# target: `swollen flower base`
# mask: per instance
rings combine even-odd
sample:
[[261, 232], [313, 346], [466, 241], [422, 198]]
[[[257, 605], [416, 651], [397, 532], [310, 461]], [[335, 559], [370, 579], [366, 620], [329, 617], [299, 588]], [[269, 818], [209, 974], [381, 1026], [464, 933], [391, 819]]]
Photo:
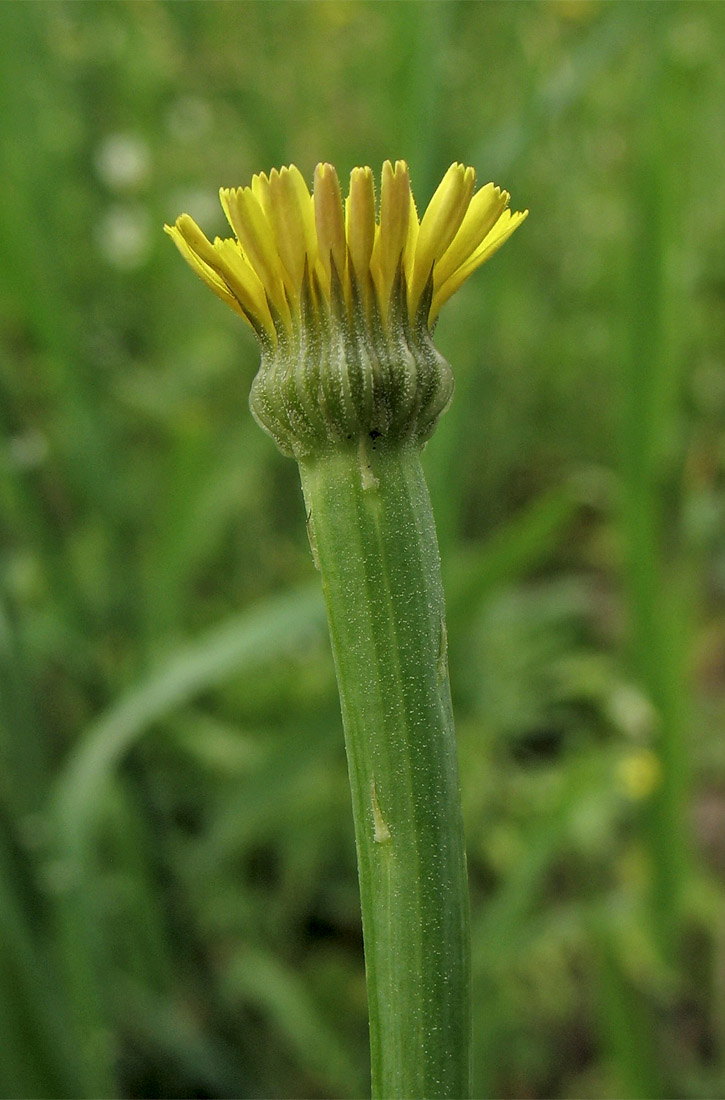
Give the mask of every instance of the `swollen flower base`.
[[253, 328], [261, 349], [261, 365], [249, 401], [257, 421], [299, 463], [313, 557], [321, 572], [341, 702], [353, 804], [367, 970], [373, 1095], [378, 1098], [467, 1097], [470, 1093], [470, 952], [467, 883], [454, 733], [449, 690], [443, 594], [434, 523], [419, 453], [453, 394], [452, 370], [432, 343], [432, 330], [442, 304], [511, 234], [527, 214], [508, 211], [509, 194], [489, 183], [474, 195], [475, 171], [453, 164], [419, 222], [405, 163], [384, 163], [378, 206], [370, 168], [354, 168], [344, 205], [336, 172], [329, 164], [317, 165], [312, 196], [296, 167], [255, 176], [249, 188], [221, 189], [221, 202], [236, 239], [209, 241], [188, 214], [166, 229], [196, 273]]
[[212, 245], [189, 215], [182, 214], [168, 231], [195, 272], [254, 328], [263, 358], [251, 395], [252, 412], [285, 453], [300, 457], [370, 433], [388, 438], [426, 441], [453, 392], [451, 368], [433, 346], [430, 333], [442, 305], [470, 274], [502, 245], [527, 214], [508, 211], [509, 194], [490, 183], [474, 194], [475, 170], [455, 164], [448, 170], [419, 224], [406, 164], [383, 164], [378, 220], [371, 168], [354, 168], [344, 208], [336, 169], [323, 163], [317, 166], [312, 197], [298, 169], [292, 167], [253, 177], [251, 187], [220, 190], [221, 203], [237, 240], [217, 238]]

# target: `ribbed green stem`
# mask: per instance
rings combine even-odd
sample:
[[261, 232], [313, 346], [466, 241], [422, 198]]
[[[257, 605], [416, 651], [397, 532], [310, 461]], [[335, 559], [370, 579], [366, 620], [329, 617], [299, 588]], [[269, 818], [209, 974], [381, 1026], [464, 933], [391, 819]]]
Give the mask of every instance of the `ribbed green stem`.
[[342, 707], [355, 823], [368, 989], [373, 1098], [464, 1098], [470, 1096], [470, 958], [468, 896], [458, 773], [448, 678], [443, 594], [435, 527], [417, 443], [391, 444], [365, 438], [364, 445], [335, 450], [300, 462], [311, 544], [322, 577]]

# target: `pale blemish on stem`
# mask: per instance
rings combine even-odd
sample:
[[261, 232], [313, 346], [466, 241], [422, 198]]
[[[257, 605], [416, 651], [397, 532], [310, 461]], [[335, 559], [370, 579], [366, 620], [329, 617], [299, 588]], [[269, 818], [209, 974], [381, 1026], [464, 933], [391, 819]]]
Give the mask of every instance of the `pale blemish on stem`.
[[312, 513], [310, 509], [307, 515], [306, 520], [306, 525], [308, 537], [314, 565], [317, 571], [321, 571], [320, 563], [318, 555], [312, 519]]
[[375, 782], [373, 777], [371, 784], [371, 798], [374, 828], [374, 840], [378, 843], [386, 843], [391, 841], [391, 834], [388, 826], [382, 814], [377, 797]]
[[361, 436], [358, 448], [358, 453], [361, 476], [361, 481], [363, 490], [377, 489], [379, 484], [377, 477], [373, 474], [372, 467], [367, 450], [365, 436]]
[[439, 683], [443, 683], [446, 679], [448, 674], [448, 666], [447, 655], [448, 647], [446, 622], [444, 617], [441, 617], [440, 631], [439, 652], [437, 666], [438, 677]]

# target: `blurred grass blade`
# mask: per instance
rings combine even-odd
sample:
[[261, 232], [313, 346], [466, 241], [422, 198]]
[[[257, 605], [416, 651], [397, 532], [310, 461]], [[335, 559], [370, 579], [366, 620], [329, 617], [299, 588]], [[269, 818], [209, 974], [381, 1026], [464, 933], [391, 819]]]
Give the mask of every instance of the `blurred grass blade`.
[[641, 14], [637, 9], [648, 10], [648, 5], [626, 4], [611, 4], [603, 9], [605, 14], [595, 21], [589, 33], [576, 48], [566, 53], [559, 67], [544, 81], [532, 86], [525, 111], [517, 117], [509, 117], [468, 153], [466, 162], [487, 167], [492, 173], [505, 173], [511, 166], [520, 161], [540, 135], [543, 122], [549, 125], [574, 105], [614, 59], [629, 46], [638, 29], [637, 20]]
[[111, 1073], [111, 1056], [105, 1029], [111, 1009], [104, 975], [107, 962], [97, 908], [93, 829], [106, 804], [104, 793], [121, 759], [156, 721], [233, 674], [258, 668], [264, 661], [295, 652], [312, 637], [321, 637], [325, 611], [316, 586], [291, 591], [249, 609], [171, 657], [162, 667], [129, 692], [87, 731], [71, 754], [57, 782], [52, 800], [62, 885], [56, 898], [55, 925], [56, 942], [69, 1000], [69, 1012], [85, 1041], [93, 1074], [100, 1080]]
[[0, 1095], [7, 1097], [43, 1096], [72, 1097], [88, 1086], [75, 1051], [71, 1022], [64, 1017], [63, 1004], [56, 981], [57, 977], [49, 963], [42, 940], [42, 928], [31, 925], [27, 895], [29, 888], [12, 854], [6, 822], [0, 814]]
[[597, 914], [592, 923], [592, 940], [598, 960], [597, 1003], [600, 1019], [600, 1033], [605, 1055], [609, 1057], [614, 1065], [623, 1098], [635, 1097], [639, 1100], [655, 1100], [670, 1095], [662, 1076], [659, 1053], [656, 1048], [656, 1019], [653, 1007], [625, 972], [613, 932], [608, 928], [604, 914]]
[[[311, 811], [321, 798], [332, 804], [332, 795], [325, 790], [327, 757], [335, 750], [338, 755], [342, 748], [342, 732], [337, 714], [334, 721], [317, 723], [313, 730], [298, 729], [294, 746], [286, 739], [265, 753], [262, 761], [238, 781], [233, 798], [218, 813], [189, 857], [191, 867], [196, 866], [199, 873], [209, 874], [233, 852], [244, 851], [244, 847], [276, 833], [289, 821], [291, 829], [307, 806]], [[347, 793], [343, 786], [342, 798], [346, 813], [350, 810]]]
[[127, 980], [119, 980], [114, 1006], [118, 1025], [124, 1032], [130, 1032], [134, 1041], [167, 1064], [186, 1073], [190, 1079], [198, 1080], [207, 1094], [216, 1097], [235, 1097], [256, 1095], [258, 1091], [254, 1082], [250, 1081], [245, 1067], [235, 1060], [234, 1052], [228, 1049], [225, 1044], [205, 1033], [202, 1022], [196, 1019], [191, 1007], [173, 1003], [168, 998], [157, 995], [139, 983]]
[[0, 588], [0, 766], [7, 775], [12, 777], [12, 782], [3, 785], [0, 791], [0, 799], [6, 800], [15, 812], [26, 813], [37, 809], [44, 795], [48, 772], [45, 743], [38, 730], [33, 697], [31, 675], [20, 645], [15, 624], [9, 614]]
[[355, 1080], [352, 1061], [333, 1027], [323, 1019], [316, 1004], [297, 975], [271, 955], [260, 950], [246, 950], [230, 966], [227, 980], [231, 991], [240, 993], [268, 1015], [293, 1049], [311, 1068], [335, 1095], [360, 1096], [367, 1090], [362, 1081]]
[[[641, 125], [632, 189], [632, 250], [626, 301], [629, 343], [624, 356], [622, 383], [622, 527], [625, 547], [624, 580], [631, 618], [631, 654], [639, 677], [657, 712], [658, 723], [656, 747], [661, 767], [661, 780], [648, 804], [647, 839], [651, 862], [652, 921], [664, 955], [671, 960], [676, 946], [687, 857], [684, 813], [688, 782], [684, 719], [686, 700], [684, 652], [689, 629], [686, 593], [673, 580], [671, 565], [666, 561], [664, 501], [660, 488], [665, 467], [673, 462], [672, 442], [676, 437], [676, 358], [668, 341], [667, 317], [679, 301], [670, 287], [666, 249], [671, 233], [671, 172], [660, 142], [660, 124], [649, 119]], [[661, 94], [662, 58], [652, 57], [645, 93], [654, 101]]]
[[159, 669], [125, 695], [83, 735], [58, 779], [55, 792], [55, 806], [58, 825], [67, 843], [81, 842], [99, 803], [104, 784], [121, 759], [153, 723], [228, 677], [260, 666], [265, 661], [297, 651], [312, 637], [321, 638], [324, 621], [324, 609], [317, 586], [306, 586], [271, 599], [246, 611], [175, 654]]
[[494, 588], [504, 582], [510, 582], [547, 558], [562, 537], [575, 515], [579, 502], [571, 489], [564, 487], [543, 494], [480, 545], [465, 547], [452, 553], [450, 565], [445, 569], [445, 580], [447, 603], [451, 620], [458, 621], [469, 612], [479, 607], [481, 599]]

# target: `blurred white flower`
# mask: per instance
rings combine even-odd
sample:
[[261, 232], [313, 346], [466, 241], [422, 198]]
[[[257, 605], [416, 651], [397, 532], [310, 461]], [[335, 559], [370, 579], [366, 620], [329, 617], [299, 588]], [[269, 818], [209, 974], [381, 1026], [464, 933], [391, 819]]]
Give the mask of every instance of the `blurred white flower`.
[[107, 187], [118, 192], [135, 190], [145, 183], [150, 173], [151, 162], [149, 146], [144, 140], [132, 134], [124, 133], [116, 133], [107, 136], [101, 143], [96, 152], [94, 162], [98, 176]]
[[649, 699], [635, 686], [621, 683], [613, 690], [608, 700], [608, 708], [609, 716], [614, 725], [624, 733], [635, 739], [646, 740], [656, 732], [657, 724], [657, 713]]
[[46, 436], [38, 428], [31, 428], [24, 432], [13, 436], [8, 441], [8, 456], [10, 465], [17, 469], [32, 469], [41, 465], [45, 460], [49, 451], [49, 444]]
[[138, 269], [147, 261], [151, 248], [151, 224], [148, 212], [143, 207], [115, 205], [109, 208], [96, 229], [96, 243], [103, 257], [111, 266], [127, 271]]
[[191, 215], [197, 223], [201, 224], [211, 233], [226, 232], [227, 224], [220, 207], [217, 195], [207, 189], [199, 188], [177, 190], [171, 197], [171, 205], [176, 209], [182, 210]]

